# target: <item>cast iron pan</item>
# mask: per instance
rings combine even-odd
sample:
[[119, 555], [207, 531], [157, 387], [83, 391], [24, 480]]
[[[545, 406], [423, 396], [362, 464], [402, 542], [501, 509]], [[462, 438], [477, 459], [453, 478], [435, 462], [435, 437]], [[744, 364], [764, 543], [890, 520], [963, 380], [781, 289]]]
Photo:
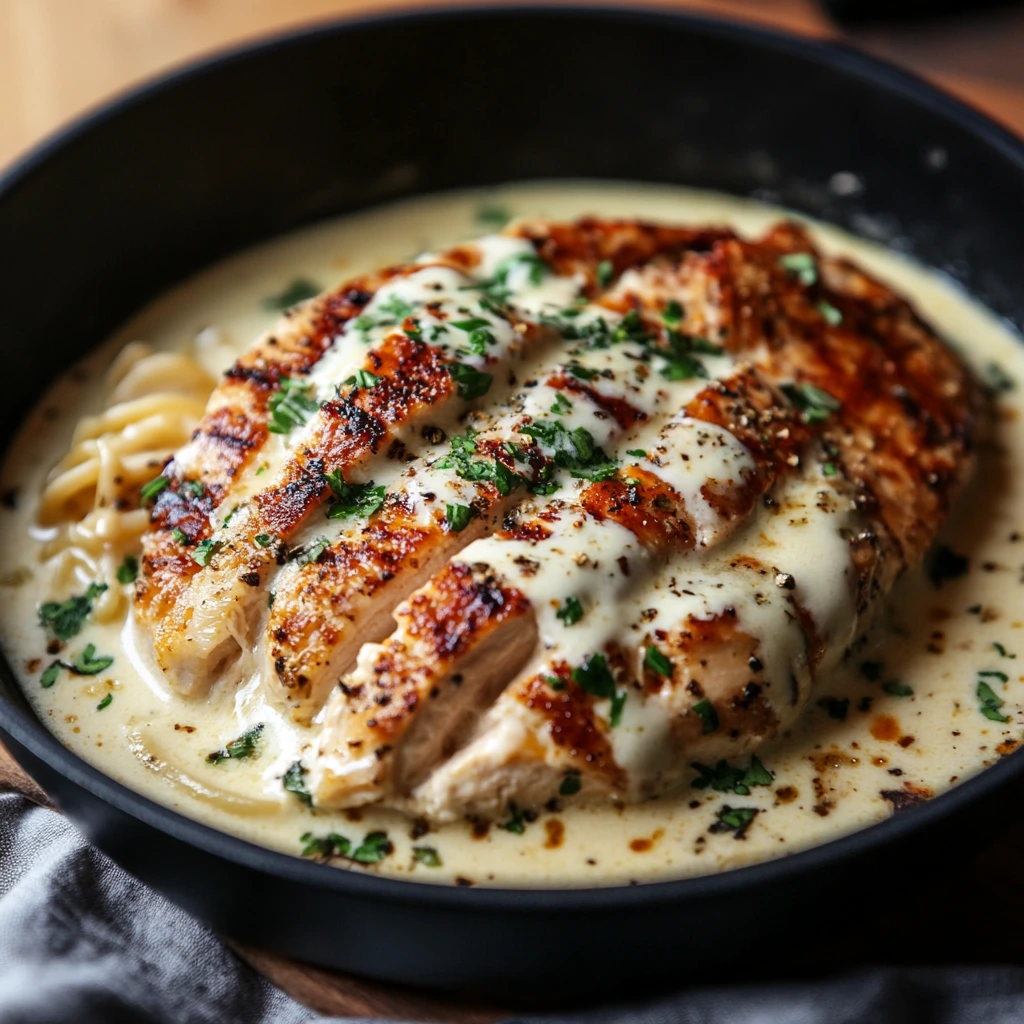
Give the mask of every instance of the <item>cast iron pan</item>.
[[[634, 10], [521, 8], [409, 13], [322, 27], [215, 59], [150, 85], [74, 126], [14, 168], [0, 186], [0, 333], [8, 383], [0, 410], [0, 430], [6, 440], [55, 375], [167, 286], [230, 252], [303, 224], [404, 195], [520, 179], [566, 176], [671, 182], [761, 196], [888, 242], [951, 274], [989, 306], [1019, 325], [1024, 317], [1024, 145], [985, 118], [906, 74], [846, 48], [700, 18]], [[13, 754], [92, 840], [130, 871], [229, 935], [317, 963], [408, 983], [494, 992], [596, 992], [647, 980], [704, 977], [717, 964], [731, 971], [756, 946], [758, 963], [796, 958], [799, 941], [832, 920], [880, 877], [879, 864], [926, 864], [929, 851], [947, 858], [990, 829], [988, 807], [1024, 776], [1024, 754], [1016, 753], [945, 795], [850, 837], [777, 861], [708, 878], [597, 890], [523, 891], [437, 887], [335, 869], [260, 848], [187, 819], [113, 782], [61, 746], [34, 717], [5, 663], [0, 666], [0, 727]]]

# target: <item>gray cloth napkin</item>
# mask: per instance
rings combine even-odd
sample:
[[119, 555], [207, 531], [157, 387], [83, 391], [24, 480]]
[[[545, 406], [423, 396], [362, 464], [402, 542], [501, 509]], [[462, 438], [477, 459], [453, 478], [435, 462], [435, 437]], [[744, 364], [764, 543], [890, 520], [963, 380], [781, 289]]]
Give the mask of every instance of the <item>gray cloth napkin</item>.
[[[311, 1013], [254, 972], [205, 927], [134, 879], [89, 845], [64, 818], [13, 794], [0, 795], [0, 1024], [328, 1024], [342, 1022]], [[723, 986], [693, 989], [659, 1001], [544, 1018], [554, 1024], [891, 1024], [1008, 1024], [1024, 1020], [1024, 968], [878, 969], [815, 982]]]

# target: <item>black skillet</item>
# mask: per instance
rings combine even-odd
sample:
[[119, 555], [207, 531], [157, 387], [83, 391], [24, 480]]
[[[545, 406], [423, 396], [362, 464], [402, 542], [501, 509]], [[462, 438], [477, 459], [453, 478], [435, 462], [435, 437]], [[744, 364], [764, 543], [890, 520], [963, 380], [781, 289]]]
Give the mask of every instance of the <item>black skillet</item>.
[[[11, 170], [0, 186], [0, 333], [8, 369], [0, 426], [6, 440], [55, 375], [166, 287], [230, 252], [306, 223], [404, 195], [529, 178], [590, 177], [679, 183], [762, 197], [883, 240], [950, 274], [1018, 327], [1024, 317], [1024, 144], [987, 119], [901, 71], [839, 46], [701, 18], [635, 10], [522, 8], [405, 13], [322, 27], [216, 58], [144, 88], [71, 127]], [[104, 851], [142, 879], [229, 935], [308, 960], [386, 979], [447, 988], [542, 993], [633, 987], [639, 979], [702, 977], [728, 954], [728, 964], [791, 960], [800, 941], [845, 910], [894, 863], [924, 865], [935, 852], [946, 858], [988, 831], [988, 806], [1024, 775], [1024, 754], [1016, 753], [945, 795], [854, 835], [775, 862], [702, 879], [609, 889], [525, 891], [430, 886], [335, 869], [270, 851], [193, 822], [123, 787], [63, 748], [30, 711], [5, 663], [0, 666], [0, 721], [4, 743], [74, 822]]]

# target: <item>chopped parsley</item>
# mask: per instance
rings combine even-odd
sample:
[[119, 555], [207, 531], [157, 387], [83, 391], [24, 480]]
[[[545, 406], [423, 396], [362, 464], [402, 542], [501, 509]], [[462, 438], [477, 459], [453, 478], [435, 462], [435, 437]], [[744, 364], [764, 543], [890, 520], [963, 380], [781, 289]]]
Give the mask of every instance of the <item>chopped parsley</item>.
[[324, 474], [324, 478], [337, 500], [328, 507], [327, 516], [331, 519], [344, 519], [358, 516], [368, 518], [378, 511], [383, 504], [386, 496], [386, 489], [384, 485], [375, 486], [373, 481], [361, 484], [350, 484], [345, 481], [341, 469]]
[[711, 826], [710, 831], [715, 833], [726, 832], [734, 832], [737, 839], [743, 838], [759, 811], [753, 808], [733, 808], [725, 804], [717, 813], [717, 821]]
[[268, 548], [272, 543], [273, 539], [271, 535], [266, 533], [260, 533], [255, 536], [254, 540], [257, 545], [262, 548]]
[[839, 326], [843, 321], [843, 315], [838, 309], [822, 299], [818, 304], [817, 308], [823, 317], [830, 326]]
[[111, 704], [113, 700], [113, 693], [107, 693], [96, 706], [96, 710], [99, 711], [103, 710]]
[[597, 265], [596, 272], [596, 277], [597, 283], [600, 288], [605, 289], [610, 285], [614, 277], [614, 266], [610, 260], [603, 260]]
[[78, 654], [73, 658], [69, 667], [75, 674], [84, 675], [96, 675], [113, 665], [114, 657], [105, 655], [97, 656], [95, 645], [90, 643]]
[[412, 851], [414, 862], [430, 868], [438, 868], [443, 866], [441, 858], [436, 848], [427, 846], [415, 846]]
[[508, 496], [515, 487], [530, 482], [496, 459], [483, 461], [472, 458], [476, 451], [475, 432], [469, 427], [464, 435], [457, 435], [451, 438], [449, 453], [436, 463], [440, 469], [452, 468], [463, 479], [476, 482], [486, 481], [492, 483], [502, 496]]
[[563, 679], [557, 676], [549, 675], [544, 675], [543, 678], [552, 690], [559, 691], [563, 690], [565, 687], [565, 683]]
[[380, 381], [380, 377], [373, 373], [365, 369], [361, 369], [344, 381], [344, 385], [366, 388], [372, 388]]
[[794, 277], [805, 286], [812, 286], [818, 281], [817, 263], [813, 254], [806, 252], [785, 254], [779, 258], [778, 263], [788, 274]]
[[824, 476], [829, 477], [835, 477], [838, 473], [838, 469], [835, 463], [828, 461], [821, 464], [821, 469]]
[[392, 317], [399, 322], [403, 321], [413, 313], [415, 308], [413, 305], [403, 300], [397, 295], [393, 295], [389, 298], [378, 305], [378, 310], [387, 316]]
[[994, 678], [1004, 683], [1008, 682], [1009, 678], [1007, 674], [1001, 671], [993, 670], [984, 670], [978, 672], [979, 677], [986, 678]]
[[137, 557], [128, 554], [116, 571], [116, 577], [119, 582], [126, 585], [133, 583], [137, 579], [139, 568], [139, 563]]
[[592, 381], [600, 374], [597, 369], [586, 367], [578, 363], [571, 363], [566, 368], [570, 374], [578, 379], [586, 381]]
[[140, 490], [140, 497], [142, 502], [146, 503], [153, 500], [165, 489], [169, 486], [170, 480], [165, 476], [161, 475], [146, 483]]
[[[330, 545], [329, 539], [325, 536], [321, 536], [298, 550], [291, 559], [301, 566], [316, 563], [320, 560], [324, 553]], [[273, 601], [273, 593], [269, 599]]]
[[498, 204], [482, 203], [476, 210], [475, 219], [481, 225], [490, 227], [501, 228], [511, 220], [513, 216], [507, 207]]
[[282, 778], [283, 788], [294, 795], [308, 807], [312, 807], [312, 797], [305, 783], [305, 777], [307, 770], [300, 761], [296, 761], [287, 769]]
[[614, 678], [603, 654], [595, 653], [586, 658], [582, 665], [573, 668], [571, 672], [572, 679], [581, 689], [595, 697], [611, 700], [609, 723], [614, 728], [620, 723], [623, 708], [627, 695], [626, 691], [617, 691]]
[[468, 401], [481, 397], [489, 391], [493, 380], [493, 375], [477, 370], [466, 364], [454, 362], [447, 364], [447, 369], [457, 387], [459, 397]]
[[521, 835], [525, 833], [525, 820], [521, 810], [514, 803], [509, 805], [510, 816], [509, 820], [504, 823], [497, 827], [514, 834]]
[[1004, 702], [984, 680], [979, 680], [976, 689], [976, 695], [979, 701], [979, 710], [983, 716], [990, 720], [1003, 723], [1009, 721], [1008, 717], [999, 712]]
[[556, 613], [556, 617], [567, 627], [574, 625], [582, 619], [584, 612], [582, 605], [578, 598], [574, 595], [570, 595]]
[[718, 792], [730, 792], [740, 795], [748, 795], [754, 786], [770, 786], [774, 778], [757, 756], [753, 755], [747, 769], [729, 765], [725, 759], [720, 760], [713, 768], [697, 763], [691, 765], [700, 775], [690, 783], [693, 788], [702, 789], [709, 787]]
[[44, 602], [39, 609], [39, 623], [58, 640], [67, 641], [79, 633], [86, 619], [91, 612], [95, 599], [109, 588], [106, 583], [91, 583], [84, 595], [73, 596], [63, 602]]
[[488, 347], [497, 344], [496, 338], [490, 330], [491, 322], [486, 319], [477, 317], [456, 321], [451, 321], [450, 325], [468, 334], [467, 343], [469, 350], [476, 355], [484, 355]]
[[337, 833], [329, 833], [323, 837], [316, 837], [310, 831], [300, 836], [300, 841], [303, 845], [301, 855], [305, 857], [315, 856], [325, 858], [333, 856], [347, 856], [351, 849], [351, 840]]
[[199, 566], [203, 567], [207, 566], [211, 557], [221, 546], [223, 542], [210, 538], [199, 542], [192, 553], [192, 558]]
[[617, 466], [595, 442], [593, 436], [584, 428], [580, 427], [569, 430], [561, 420], [545, 420], [541, 419], [521, 428], [521, 433], [526, 434], [553, 451], [552, 460], [556, 466], [569, 470], [572, 476], [595, 481], [607, 479], [616, 472]]
[[630, 449], [626, 451], [626, 454], [632, 457], [639, 458], [647, 458], [647, 452], [643, 449]]
[[663, 677], [671, 677], [673, 673], [673, 665], [670, 659], [653, 644], [649, 644], [646, 650], [644, 660], [644, 667]]
[[308, 420], [310, 415], [317, 410], [318, 406], [315, 400], [310, 397], [311, 384], [283, 376], [279, 381], [279, 390], [272, 395], [269, 401], [270, 418], [268, 429], [271, 433], [285, 434], [295, 427], [304, 425]]
[[62, 666], [60, 661], [53, 661], [43, 672], [40, 679], [40, 684], [42, 688], [49, 688], [53, 686], [57, 679]]
[[997, 362], [989, 362], [985, 369], [985, 376], [989, 391], [994, 394], [999, 394], [1014, 390], [1016, 385], [1014, 379], [1007, 374]]
[[700, 719], [702, 723], [702, 733], [706, 735], [715, 732], [719, 725], [719, 720], [717, 712], [711, 702], [706, 699], [702, 699], [693, 705], [693, 711]]
[[581, 787], [581, 777], [579, 771], [570, 771], [562, 779], [559, 789], [559, 795], [568, 796], [574, 795], [580, 791]]
[[351, 860], [363, 864], [378, 863], [393, 851], [393, 847], [385, 831], [375, 831], [367, 834], [360, 845], [351, 853]]
[[882, 690], [891, 696], [898, 697], [906, 697], [913, 696], [914, 692], [913, 688], [909, 685], [897, 679], [891, 679], [882, 684]]
[[183, 546], [188, 546], [190, 542], [189, 536], [181, 527], [175, 527], [171, 532], [171, 536], [175, 542]]
[[208, 764], [219, 764], [229, 759], [242, 760], [252, 757], [257, 753], [259, 739], [265, 727], [263, 723], [257, 723], [221, 748], [208, 754], [205, 759]]
[[567, 399], [563, 393], [559, 392], [550, 408], [550, 412], [557, 415], [563, 415], [569, 413], [573, 407], [572, 403]]
[[1017, 657], [1016, 653], [1008, 652], [1004, 645], [998, 642], [994, 642], [993, 646], [1002, 658], [1014, 659]]
[[662, 313], [662, 319], [665, 324], [673, 328], [682, 322], [684, 312], [682, 305], [676, 300], [670, 300], [666, 305]]
[[800, 411], [804, 422], [810, 424], [821, 422], [827, 419], [835, 412], [841, 408], [841, 403], [830, 394], [808, 382], [801, 382], [781, 385], [781, 390]]
[[299, 277], [295, 279], [278, 294], [269, 296], [264, 299], [262, 304], [264, 309], [268, 311], [282, 311], [298, 304], [315, 296], [321, 291], [321, 287], [311, 280]]
[[722, 348], [703, 338], [687, 335], [671, 329], [668, 334], [668, 348], [653, 348], [654, 353], [663, 358], [667, 363], [660, 371], [661, 376], [666, 379], [675, 381], [709, 377], [703, 363], [693, 357], [694, 353], [717, 355], [722, 354]]
[[182, 482], [179, 488], [179, 493], [189, 495], [193, 498], [197, 499], [202, 497], [205, 492], [204, 485], [199, 481], [189, 481], [187, 480]]
[[849, 698], [837, 698], [833, 696], [824, 696], [816, 702], [830, 717], [838, 721], [846, 721], [850, 704]]
[[470, 522], [475, 516], [475, 511], [472, 507], [456, 503], [448, 503], [446, 506], [446, 521], [451, 531], [457, 533], [461, 532], [468, 526]]
[[508, 278], [513, 269], [520, 267], [527, 267], [527, 275], [529, 283], [536, 286], [540, 284], [549, 269], [545, 261], [534, 253], [512, 254], [500, 261], [492, 277], [476, 285], [488, 299], [498, 303], [506, 302], [512, 293], [508, 283]]

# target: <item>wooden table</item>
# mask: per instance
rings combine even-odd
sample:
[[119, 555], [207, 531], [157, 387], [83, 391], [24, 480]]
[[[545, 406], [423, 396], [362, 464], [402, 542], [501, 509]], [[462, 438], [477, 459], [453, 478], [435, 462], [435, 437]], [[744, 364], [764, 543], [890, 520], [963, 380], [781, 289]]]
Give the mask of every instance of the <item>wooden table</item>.
[[[7, 162], [66, 121], [131, 85], [190, 59], [276, 31], [342, 15], [360, 14], [411, 4], [385, 0], [0, 0], [0, 165]], [[952, 865], [939, 883], [916, 887], [903, 869], [860, 923], [824, 921], [820, 958], [803, 966], [810, 971], [863, 962], [903, 963], [1024, 962], [1024, 935], [1016, 924], [1024, 907], [1024, 820], [978, 855]], [[1024, 8], [927, 26], [860, 30], [848, 36], [855, 44], [918, 71], [1024, 134]], [[263, 952], [236, 947], [255, 967], [307, 1005], [324, 1013], [474, 1023], [496, 1019], [500, 1009], [474, 1006], [319, 971]], [[652, 6], [687, 8], [753, 20], [808, 34], [839, 34], [810, 0], [665, 0]], [[42, 802], [46, 799], [0, 748], [0, 790], [15, 788]], [[1007, 804], [1015, 809], [1020, 803], [1008, 795]]]

